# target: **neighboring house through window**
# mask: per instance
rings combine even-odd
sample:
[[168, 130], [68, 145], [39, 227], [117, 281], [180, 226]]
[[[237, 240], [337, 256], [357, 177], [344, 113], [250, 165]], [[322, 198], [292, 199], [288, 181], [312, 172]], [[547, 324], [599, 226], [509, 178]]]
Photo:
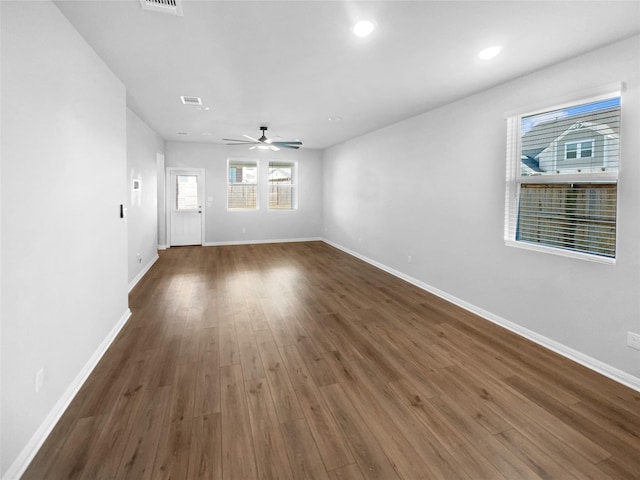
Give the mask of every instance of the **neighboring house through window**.
[[612, 262], [616, 254], [617, 210], [617, 192], [620, 134], [620, 92], [581, 101], [508, 118], [507, 187], [505, 219], [505, 242], [509, 245], [608, 262]]

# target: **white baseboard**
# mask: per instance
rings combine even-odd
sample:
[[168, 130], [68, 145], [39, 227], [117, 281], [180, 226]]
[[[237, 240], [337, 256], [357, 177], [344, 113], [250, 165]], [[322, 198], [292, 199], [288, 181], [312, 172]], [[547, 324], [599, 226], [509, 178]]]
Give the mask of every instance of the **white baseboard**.
[[282, 239], [255, 240], [226, 241], [224, 242], [207, 242], [202, 245], [205, 246], [216, 246], [239, 245], [259, 244], [280, 243], [293, 243], [300, 242], [319, 241], [323, 241], [323, 239], [319, 237], [314, 237], [312, 238], [304, 238]]
[[158, 250], [165, 250], [171, 247], [168, 245], [158, 245]]
[[26, 445], [4, 475], [1, 480], [17, 480], [22, 476], [33, 459], [69, 405], [102, 357], [120, 331], [124, 326], [131, 315], [131, 311], [128, 307], [122, 316], [85, 365], [60, 398]]
[[143, 277], [153, 265], [159, 258], [158, 254], [156, 253], [149, 263], [143, 268], [133, 280], [129, 283], [128, 288], [128, 292], [132, 292], [131, 291], [135, 286]]
[[324, 238], [322, 241], [336, 248], [420, 288], [444, 299], [479, 316], [519, 335], [607, 377], [630, 388], [640, 392], [640, 378], [634, 376], [585, 354], [494, 314], [458, 298], [423, 282], [333, 242]]

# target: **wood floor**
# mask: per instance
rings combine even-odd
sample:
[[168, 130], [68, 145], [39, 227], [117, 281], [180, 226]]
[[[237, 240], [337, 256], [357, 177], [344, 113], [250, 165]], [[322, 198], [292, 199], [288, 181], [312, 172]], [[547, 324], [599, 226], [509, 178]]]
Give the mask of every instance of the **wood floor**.
[[640, 479], [640, 393], [621, 386], [325, 244], [305, 243], [214, 247], [185, 247], [168, 249], [130, 295], [132, 316], [25, 473], [23, 479], [221, 479], [230, 480], [281, 479], [367, 480], [460, 479]]

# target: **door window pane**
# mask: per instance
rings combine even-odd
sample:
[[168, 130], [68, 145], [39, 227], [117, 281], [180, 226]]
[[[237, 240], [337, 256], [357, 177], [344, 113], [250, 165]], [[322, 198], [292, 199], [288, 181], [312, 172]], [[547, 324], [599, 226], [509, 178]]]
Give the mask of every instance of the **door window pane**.
[[176, 202], [176, 210], [191, 210], [199, 208], [198, 197], [198, 192], [197, 175], [177, 175]]

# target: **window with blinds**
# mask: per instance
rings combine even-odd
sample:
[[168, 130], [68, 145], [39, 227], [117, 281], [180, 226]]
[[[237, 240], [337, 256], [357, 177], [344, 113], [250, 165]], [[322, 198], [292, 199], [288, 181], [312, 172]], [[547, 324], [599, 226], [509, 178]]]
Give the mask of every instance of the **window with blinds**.
[[616, 255], [617, 185], [620, 156], [620, 94], [616, 93], [590, 100], [566, 105], [562, 107], [508, 118], [507, 186], [505, 224], [505, 240], [507, 244], [604, 261], [613, 261]]
[[258, 171], [257, 161], [238, 161], [228, 160], [228, 188], [227, 197], [228, 209], [233, 210], [244, 210], [257, 209]]
[[269, 181], [269, 209], [280, 210], [292, 210], [296, 208], [295, 187], [296, 167], [295, 163], [275, 162], [269, 162], [268, 183]]

